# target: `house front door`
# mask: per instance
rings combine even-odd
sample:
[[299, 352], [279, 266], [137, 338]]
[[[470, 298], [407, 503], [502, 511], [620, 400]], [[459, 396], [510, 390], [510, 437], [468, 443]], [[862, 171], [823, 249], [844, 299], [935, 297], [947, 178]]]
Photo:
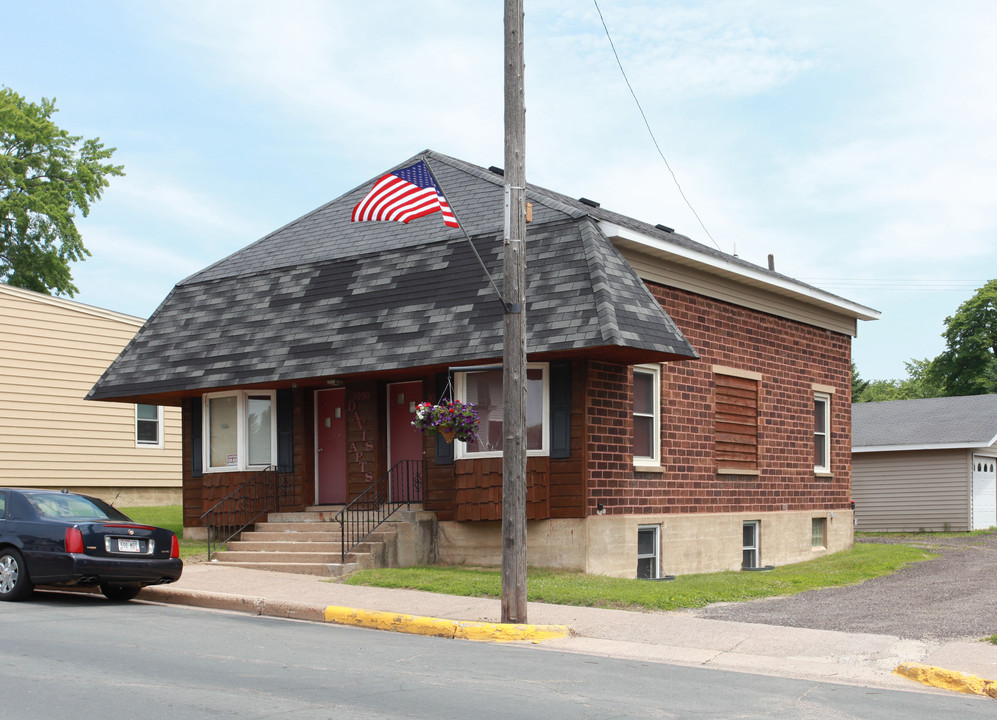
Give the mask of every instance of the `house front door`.
[[410, 424], [414, 418], [416, 405], [424, 400], [421, 381], [388, 384], [387, 391], [389, 427], [388, 446], [388, 467], [392, 469], [391, 477], [390, 496], [393, 501], [422, 501], [418, 494], [419, 487], [416, 481], [420, 474], [423, 455], [423, 435]]
[[347, 500], [346, 413], [344, 388], [316, 391], [316, 504], [344, 504]]

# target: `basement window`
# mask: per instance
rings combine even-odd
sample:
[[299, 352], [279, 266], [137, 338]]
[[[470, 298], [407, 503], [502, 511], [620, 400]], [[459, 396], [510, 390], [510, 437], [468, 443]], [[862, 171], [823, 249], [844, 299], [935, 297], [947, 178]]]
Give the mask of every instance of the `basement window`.
[[760, 521], [747, 521], [743, 523], [742, 538], [742, 568], [750, 569], [759, 567], [759, 535]]
[[659, 569], [660, 525], [643, 525], [638, 527], [637, 548], [637, 579], [657, 579], [659, 575]]
[[826, 525], [827, 519], [823, 517], [812, 518], [811, 546], [814, 549], [821, 549], [826, 547]]

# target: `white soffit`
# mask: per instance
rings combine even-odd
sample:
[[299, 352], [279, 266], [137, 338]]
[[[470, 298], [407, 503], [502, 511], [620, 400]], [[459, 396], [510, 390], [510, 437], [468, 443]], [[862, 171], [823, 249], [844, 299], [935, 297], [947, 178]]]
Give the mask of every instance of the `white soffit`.
[[880, 319], [880, 312], [785, 277], [770, 275], [760, 269], [755, 269], [664, 241], [614, 223], [599, 220], [599, 225], [606, 236], [619, 245], [626, 246], [661, 257], [665, 257], [674, 262], [703, 269], [713, 273], [734, 278], [746, 284], [763, 288], [781, 295], [797, 297], [816, 305], [832, 308], [848, 316], [867, 321]]

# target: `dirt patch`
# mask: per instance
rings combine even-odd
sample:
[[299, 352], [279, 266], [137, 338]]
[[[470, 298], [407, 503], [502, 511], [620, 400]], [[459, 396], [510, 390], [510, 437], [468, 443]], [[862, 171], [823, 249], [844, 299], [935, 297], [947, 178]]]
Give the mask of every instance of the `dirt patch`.
[[894, 635], [902, 638], [931, 640], [978, 639], [997, 633], [997, 532], [985, 535], [945, 537], [922, 535], [882, 538], [862, 538], [859, 542], [884, 542], [920, 546], [939, 554], [935, 559], [910, 565], [891, 575], [870, 580], [854, 586], [813, 590], [796, 595], [738, 603], [719, 603], [688, 612], [698, 617], [782, 626]]

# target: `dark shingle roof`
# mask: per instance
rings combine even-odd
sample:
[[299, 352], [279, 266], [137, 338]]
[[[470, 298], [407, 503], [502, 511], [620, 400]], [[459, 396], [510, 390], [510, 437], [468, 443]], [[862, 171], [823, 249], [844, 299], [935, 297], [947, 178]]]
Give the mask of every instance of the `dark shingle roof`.
[[956, 447], [989, 447], [997, 438], [997, 394], [879, 402], [852, 404], [853, 451], [862, 451], [870, 448], [925, 449], [943, 446]]
[[[369, 189], [373, 180], [179, 283], [91, 391], [90, 399], [129, 399], [186, 391], [498, 359], [502, 357], [502, 305], [460, 230], [446, 228], [437, 213], [406, 224], [378, 222], [350, 223], [350, 210]], [[527, 236], [527, 350], [531, 354], [607, 347], [636, 362], [698, 357], [668, 315], [587, 213], [563, 206], [557, 199], [536, 203]], [[499, 175], [429, 152], [433, 168], [497, 284], [502, 287], [503, 181]]]

